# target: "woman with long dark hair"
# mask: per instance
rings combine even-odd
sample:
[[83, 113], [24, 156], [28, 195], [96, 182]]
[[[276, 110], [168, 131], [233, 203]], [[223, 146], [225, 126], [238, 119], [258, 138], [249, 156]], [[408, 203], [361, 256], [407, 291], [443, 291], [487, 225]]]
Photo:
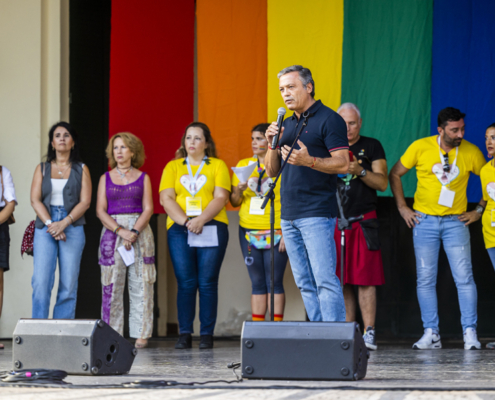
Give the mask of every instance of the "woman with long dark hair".
[[217, 317], [218, 283], [220, 269], [225, 253], [228, 241], [228, 220], [225, 207], [228, 201], [231, 183], [226, 163], [216, 157], [215, 145], [208, 127], [201, 122], [194, 122], [187, 127], [181, 141], [181, 146], [176, 155], [176, 159], [167, 164], [163, 173], [160, 186], [160, 201], [167, 214], [168, 244], [175, 274], [178, 284], [177, 302], [180, 337], [175, 347], [177, 349], [191, 348], [197, 291], [199, 291], [200, 349], [209, 349], [213, 347], [213, 334]]
[[78, 136], [72, 126], [66, 122], [59, 122], [51, 127], [49, 134], [49, 142], [46, 160], [36, 167], [31, 189], [31, 204], [37, 215], [33, 246], [34, 266], [32, 281], [33, 292], [32, 299], [32, 318], [48, 318], [51, 293], [54, 283], [57, 260], [59, 265], [59, 283], [57, 299], [53, 312], [54, 319], [74, 319], [80, 263], [85, 243], [85, 236], [83, 226], [85, 222], [84, 214], [91, 204], [91, 181], [88, 168], [80, 161]]

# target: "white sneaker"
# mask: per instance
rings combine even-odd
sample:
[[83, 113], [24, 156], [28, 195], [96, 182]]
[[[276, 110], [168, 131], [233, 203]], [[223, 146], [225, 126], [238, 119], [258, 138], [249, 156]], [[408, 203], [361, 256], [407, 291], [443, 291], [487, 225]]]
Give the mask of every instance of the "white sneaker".
[[467, 328], [465, 332], [464, 333], [464, 349], [467, 350], [480, 350], [481, 348], [481, 344], [478, 340], [476, 330], [473, 328]]
[[426, 328], [422, 337], [419, 341], [414, 344], [412, 348], [415, 349], [425, 350], [426, 349], [441, 349], [442, 347], [440, 339], [438, 332], [434, 332], [431, 328]]

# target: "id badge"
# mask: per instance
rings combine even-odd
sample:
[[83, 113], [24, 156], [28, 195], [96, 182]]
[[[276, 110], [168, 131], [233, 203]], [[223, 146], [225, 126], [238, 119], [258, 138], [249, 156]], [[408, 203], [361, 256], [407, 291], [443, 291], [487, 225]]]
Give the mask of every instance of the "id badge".
[[254, 215], [264, 215], [265, 213], [265, 209], [261, 209], [261, 207], [264, 201], [264, 198], [261, 198], [257, 196], [251, 198], [249, 214]]
[[495, 209], [492, 209], [491, 212], [491, 227], [495, 227]]
[[186, 215], [189, 216], [197, 216], [201, 215], [202, 211], [202, 207], [201, 198], [187, 197], [186, 200]]
[[451, 190], [444, 186], [443, 186], [441, 190], [440, 196], [438, 202], [438, 204], [449, 208], [452, 208], [454, 200], [455, 194], [455, 192]]

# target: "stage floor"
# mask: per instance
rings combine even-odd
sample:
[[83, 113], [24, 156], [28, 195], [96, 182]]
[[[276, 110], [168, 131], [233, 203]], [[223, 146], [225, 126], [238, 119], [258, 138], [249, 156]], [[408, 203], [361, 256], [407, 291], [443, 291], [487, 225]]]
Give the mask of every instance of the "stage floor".
[[[185, 392], [184, 396], [170, 398], [200, 398], [230, 393], [227, 398], [245, 397], [250, 393], [258, 393], [255, 398], [288, 398], [287, 393], [300, 394], [290, 399], [312, 398], [317, 395], [341, 393], [347, 399], [352, 398], [394, 400], [409, 398], [411, 393], [445, 390], [466, 390], [476, 397], [461, 397], [466, 398], [495, 399], [495, 351], [486, 350], [476, 351], [463, 351], [461, 341], [444, 342], [444, 350], [424, 351], [411, 350], [411, 343], [391, 344], [379, 343], [379, 350], [371, 353], [366, 379], [359, 381], [285, 381], [245, 380], [239, 383], [213, 383], [205, 385], [211, 389], [200, 391], [203, 395], [199, 396], [199, 391], [183, 390], [174, 389], [174, 393]], [[193, 341], [193, 349], [180, 351], [173, 348], [175, 340], [151, 340], [149, 348], [139, 350], [130, 374], [122, 376], [68, 376], [65, 380], [75, 385], [87, 385], [91, 386], [119, 384], [139, 380], [163, 380], [183, 382], [217, 380], [236, 380], [231, 370], [227, 368], [227, 363], [240, 361], [239, 340], [216, 340], [214, 350], [199, 350], [197, 341]], [[7, 388], [3, 386], [0, 390], [1, 399], [23, 394], [22, 399], [34, 398], [38, 400], [48, 398], [95, 398], [96, 393], [102, 390], [109, 395], [121, 393], [120, 398], [132, 398], [139, 393], [146, 393], [147, 398], [159, 390], [125, 389], [86, 389], [87, 396], [75, 396], [78, 391], [63, 390], [59, 397], [57, 389], [41, 389]], [[5, 349], [0, 351], [0, 370], [10, 370], [12, 366], [12, 342], [4, 341]], [[260, 396], [260, 389], [265, 389], [264, 394], [272, 393], [270, 397]], [[377, 396], [380, 392], [388, 395], [384, 397]], [[271, 390], [276, 385], [278, 390]], [[234, 389], [245, 389], [237, 392]], [[369, 397], [374, 393], [375, 397]]]

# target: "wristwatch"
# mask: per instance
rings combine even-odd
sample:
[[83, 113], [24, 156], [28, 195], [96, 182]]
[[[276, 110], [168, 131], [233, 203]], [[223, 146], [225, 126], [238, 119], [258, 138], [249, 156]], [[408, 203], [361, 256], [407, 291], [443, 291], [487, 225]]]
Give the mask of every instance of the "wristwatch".
[[46, 226], [50, 226], [48, 225], [52, 224], [52, 220], [50, 219], [48, 219], [45, 223]]
[[360, 172], [359, 177], [365, 177], [367, 174], [367, 170], [363, 168], [364, 169]]
[[484, 207], [479, 204], [478, 204], [475, 209], [476, 212], [480, 214], [482, 214], [484, 211]]

